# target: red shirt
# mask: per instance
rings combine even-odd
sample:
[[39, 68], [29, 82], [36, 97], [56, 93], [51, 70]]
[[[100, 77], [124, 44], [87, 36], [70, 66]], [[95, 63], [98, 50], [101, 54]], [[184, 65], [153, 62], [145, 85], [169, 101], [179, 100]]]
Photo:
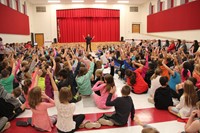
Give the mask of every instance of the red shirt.
[[136, 83], [133, 85], [131, 85], [130, 80], [130, 78], [127, 78], [127, 84], [131, 86], [133, 89], [135, 93], [139, 94], [143, 93], [148, 90], [148, 84], [146, 83], [141, 75], [142, 74], [142, 70], [143, 69], [139, 68], [134, 71], [136, 74]]
[[27, 49], [31, 48], [31, 44], [29, 43], [25, 45], [25, 49], [26, 47]]
[[175, 50], [175, 44], [173, 43], [171, 44], [170, 44], [168, 48], [168, 52], [173, 51], [171, 50]]

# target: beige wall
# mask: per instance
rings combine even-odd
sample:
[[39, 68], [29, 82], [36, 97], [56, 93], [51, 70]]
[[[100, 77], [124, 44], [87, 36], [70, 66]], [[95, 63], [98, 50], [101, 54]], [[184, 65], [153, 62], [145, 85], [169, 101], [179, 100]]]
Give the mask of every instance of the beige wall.
[[[27, 15], [29, 16], [30, 26], [30, 31], [34, 33], [44, 33], [45, 41], [46, 45], [50, 44], [53, 39], [58, 37], [57, 36], [56, 11], [58, 9], [63, 9], [82, 8], [100, 8], [115, 9], [119, 9], [120, 11], [120, 36], [124, 36], [125, 39], [129, 39], [137, 37], [132, 33], [132, 24], [135, 23], [139, 23], [141, 26], [141, 33], [144, 34], [150, 35], [159, 36], [167, 38], [177, 38], [189, 40], [191, 41], [195, 39], [200, 40], [200, 30], [182, 31], [171, 32], [147, 33], [147, 16], [149, 12], [149, 5], [150, 1], [155, 5], [155, 9], [157, 13], [157, 0], [151, 0], [148, 2], [142, 5], [139, 5], [139, 12], [129, 12], [129, 10], [130, 6], [134, 6], [135, 5], [124, 5], [116, 4], [114, 5], [104, 4], [61, 4], [37, 5], [38, 6], [46, 6], [46, 12], [44, 13], [36, 13], [36, 6], [31, 4], [27, 2]], [[0, 34], [0, 37], [2, 37], [5, 43], [18, 42], [23, 42], [30, 41], [30, 34], [29, 36], [19, 35], [14, 35]], [[174, 5], [180, 5], [181, 1], [182, 0], [176, 0], [176, 4]], [[167, 0], [163, 0], [165, 1], [165, 10], [167, 7]], [[22, 4], [24, 0], [21, 0]]]

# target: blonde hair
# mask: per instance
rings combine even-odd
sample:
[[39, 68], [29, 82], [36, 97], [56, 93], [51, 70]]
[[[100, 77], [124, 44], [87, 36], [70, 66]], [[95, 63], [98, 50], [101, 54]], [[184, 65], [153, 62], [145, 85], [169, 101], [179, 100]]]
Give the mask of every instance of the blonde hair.
[[42, 102], [42, 97], [40, 96], [42, 96], [41, 92], [41, 88], [37, 86], [35, 87], [29, 92], [28, 101], [31, 108], [35, 109], [38, 104]]
[[196, 106], [199, 110], [200, 108], [200, 102], [199, 100], [196, 104]]
[[21, 65], [23, 67], [29, 64], [28, 63], [27, 61], [23, 61], [22, 60]]
[[185, 104], [188, 106], [193, 106], [193, 108], [196, 104], [196, 103], [198, 100], [197, 94], [194, 88], [194, 85], [191, 81], [187, 80], [184, 82], [184, 94], [183, 94], [185, 98]]
[[71, 87], [69, 86], [67, 87], [62, 87], [60, 91], [59, 92], [59, 99], [60, 103], [67, 103], [72, 100], [73, 95], [72, 97]]
[[151, 80], [157, 78], [157, 76], [159, 76], [162, 72], [162, 70], [158, 68], [157, 68], [154, 73], [151, 77]]
[[195, 71], [199, 76], [200, 74], [200, 65], [199, 64], [195, 64], [194, 72]]
[[103, 73], [101, 69], [97, 69], [95, 72], [95, 74], [97, 77], [102, 76]]

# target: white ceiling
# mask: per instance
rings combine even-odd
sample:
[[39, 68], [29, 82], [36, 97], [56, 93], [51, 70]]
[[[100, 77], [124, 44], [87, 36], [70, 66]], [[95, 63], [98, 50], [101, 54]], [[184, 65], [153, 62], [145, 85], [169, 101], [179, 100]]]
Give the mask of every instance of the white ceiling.
[[[49, 0], [26, 0], [35, 5], [45, 4], [49, 4], [48, 1]], [[144, 3], [150, 0], [129, 0], [129, 3], [127, 4], [132, 5], [139, 5]], [[96, 1], [95, 0], [84, 0], [85, 2], [81, 4], [98, 4], [94, 2]], [[71, 3], [72, 0], [61, 0], [61, 4], [72, 4], [72, 1]], [[107, 3], [105, 4], [117, 4], [117, 1], [119, 0], [107, 0]], [[53, 4], [52, 2], [51, 4]], [[103, 2], [102, 4], [104, 4]]]

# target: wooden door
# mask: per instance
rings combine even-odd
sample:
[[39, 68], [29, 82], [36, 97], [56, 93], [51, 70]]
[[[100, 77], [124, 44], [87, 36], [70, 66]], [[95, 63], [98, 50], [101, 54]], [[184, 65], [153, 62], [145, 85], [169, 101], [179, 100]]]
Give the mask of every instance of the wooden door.
[[140, 24], [132, 24], [132, 33], [140, 33]]
[[36, 33], [35, 36], [35, 42], [36, 42], [38, 47], [43, 47], [44, 45], [44, 34], [42, 33]]

